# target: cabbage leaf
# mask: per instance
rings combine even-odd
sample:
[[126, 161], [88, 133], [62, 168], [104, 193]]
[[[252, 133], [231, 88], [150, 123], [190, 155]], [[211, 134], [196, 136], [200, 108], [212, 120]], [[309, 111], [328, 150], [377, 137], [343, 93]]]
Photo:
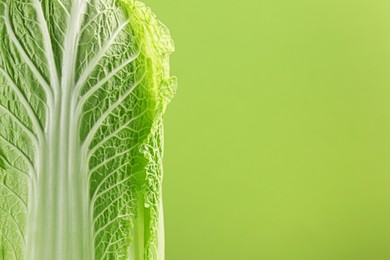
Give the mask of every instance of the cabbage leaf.
[[173, 51], [173, 44], [168, 30], [143, 3], [131, 0], [0, 0], [0, 259], [56, 260], [117, 259], [164, 259], [164, 238], [161, 189], [162, 181], [163, 132], [162, 117], [175, 92], [176, 78], [169, 75], [169, 56]]

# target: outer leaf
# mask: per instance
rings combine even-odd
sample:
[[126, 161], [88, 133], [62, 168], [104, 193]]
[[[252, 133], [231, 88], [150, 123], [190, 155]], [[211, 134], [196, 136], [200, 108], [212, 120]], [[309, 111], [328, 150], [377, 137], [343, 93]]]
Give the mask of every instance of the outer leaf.
[[174, 95], [176, 80], [169, 76], [168, 56], [173, 50], [173, 44], [168, 31], [142, 3], [130, 0], [1, 0], [0, 12], [0, 255], [1, 259], [164, 259], [161, 191], [163, 143], [162, 117], [169, 102]]

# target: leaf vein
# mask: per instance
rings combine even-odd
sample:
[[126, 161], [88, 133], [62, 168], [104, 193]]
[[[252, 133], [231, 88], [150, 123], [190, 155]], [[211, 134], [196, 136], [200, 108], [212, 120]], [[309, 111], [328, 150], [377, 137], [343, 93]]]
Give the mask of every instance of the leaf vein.
[[8, 5], [6, 5], [5, 16], [4, 15], [6, 28], [11, 40], [14, 44], [21, 56], [25, 61], [40, 84], [48, 97], [49, 101], [53, 98], [53, 94], [51, 89], [49, 85], [42, 75], [41, 74], [31, 59], [27, 54], [16, 36], [11, 24], [12, 24], [9, 17], [9, 12]]
[[141, 78], [130, 87], [115, 103], [111, 105], [111, 107], [106, 110], [102, 115], [94, 124], [84, 141], [83, 144], [83, 148], [85, 152], [89, 146], [92, 139], [96, 133], [98, 129], [107, 117], [125, 100], [140, 83], [141, 83], [145, 76], [145, 71]]
[[109, 40], [105, 43], [103, 47], [90, 61], [78, 80], [75, 86], [75, 92], [76, 94], [80, 92], [82, 87], [92, 71], [95, 69], [98, 64], [100, 60], [105, 54], [118, 36], [119, 34], [125, 27], [129, 22], [130, 21], [126, 21], [118, 27]]

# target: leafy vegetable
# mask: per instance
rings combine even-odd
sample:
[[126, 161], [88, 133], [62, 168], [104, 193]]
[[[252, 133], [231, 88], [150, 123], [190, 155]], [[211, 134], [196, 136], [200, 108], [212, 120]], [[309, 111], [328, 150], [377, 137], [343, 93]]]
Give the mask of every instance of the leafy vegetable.
[[161, 192], [163, 143], [162, 116], [175, 91], [175, 78], [169, 76], [169, 55], [173, 50], [173, 44], [168, 31], [142, 3], [131, 0], [0, 0], [0, 259], [58, 260], [113, 259], [164, 259], [164, 247]]

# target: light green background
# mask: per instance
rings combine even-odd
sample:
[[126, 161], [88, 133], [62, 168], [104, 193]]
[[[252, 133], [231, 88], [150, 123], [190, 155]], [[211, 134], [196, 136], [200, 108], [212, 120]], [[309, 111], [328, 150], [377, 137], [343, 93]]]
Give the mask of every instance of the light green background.
[[390, 260], [390, 0], [192, 0], [148, 0], [147, 2], [170, 29], [176, 43], [176, 52], [172, 58], [172, 72], [179, 77], [180, 88], [166, 115], [165, 202], [167, 260]]

